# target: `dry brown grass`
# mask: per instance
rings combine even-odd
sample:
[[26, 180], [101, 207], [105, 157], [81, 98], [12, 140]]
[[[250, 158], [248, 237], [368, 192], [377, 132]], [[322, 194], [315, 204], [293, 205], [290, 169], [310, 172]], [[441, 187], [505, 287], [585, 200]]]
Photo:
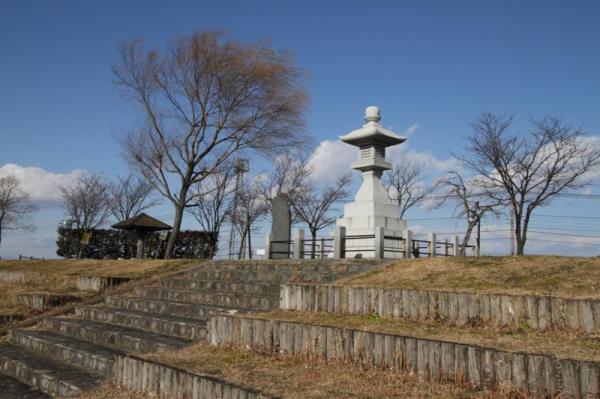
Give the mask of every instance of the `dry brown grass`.
[[43, 292], [57, 294], [67, 294], [85, 298], [96, 295], [96, 293], [79, 291], [76, 287], [76, 278], [80, 276], [118, 276], [139, 279], [170, 273], [185, 269], [201, 261], [195, 260], [48, 260], [31, 260], [24, 261], [0, 260], [0, 271], [20, 271], [41, 273], [43, 277], [37, 280], [21, 284], [0, 281], [0, 314], [21, 314], [27, 316], [34, 314], [35, 312], [17, 303], [17, 294], [31, 292]]
[[123, 387], [116, 386], [115, 384], [110, 381], [108, 381], [91, 390], [85, 392], [77, 396], [76, 399], [142, 399], [151, 398], [151, 396], [129, 390]]
[[341, 284], [356, 286], [433, 289], [459, 291], [468, 291], [525, 294], [552, 295], [570, 297], [578, 297], [600, 298], [600, 258], [544, 256], [526, 256], [522, 257], [505, 257], [429, 258], [401, 260], [379, 271], [372, 272], [361, 276], [340, 281]]
[[259, 389], [266, 393], [287, 398], [304, 398], [308, 399], [327, 398], [452, 398], [501, 397], [491, 393], [474, 392], [457, 384], [446, 384], [420, 381], [416, 376], [388, 370], [366, 370], [354, 364], [335, 361], [328, 362], [304, 358], [269, 354], [246, 350], [238, 347], [215, 347], [202, 343], [179, 351], [158, 353], [144, 356], [150, 359], [199, 373], [209, 374], [243, 386]]
[[137, 260], [133, 259], [125, 260], [101, 260], [85, 259], [81, 260], [71, 259], [52, 259], [50, 260], [0, 260], [0, 271], [24, 271], [37, 272], [45, 274], [75, 277], [80, 276], [111, 276], [130, 277], [135, 278], [144, 277], [157, 272], [170, 272], [182, 269], [201, 262], [201, 260], [192, 260], [188, 259], [174, 260]]
[[550, 354], [560, 358], [567, 358], [594, 361], [600, 361], [600, 335], [591, 335], [583, 332], [561, 331], [542, 331], [529, 329], [526, 325], [513, 329], [494, 328], [478, 326], [458, 327], [435, 321], [419, 322], [414, 322], [403, 319], [393, 319], [381, 318], [377, 315], [354, 315], [287, 311], [277, 311], [266, 313], [248, 315], [252, 317], [283, 320], [347, 328], [390, 333], [394, 334], [465, 343], [513, 351], [519, 351]]

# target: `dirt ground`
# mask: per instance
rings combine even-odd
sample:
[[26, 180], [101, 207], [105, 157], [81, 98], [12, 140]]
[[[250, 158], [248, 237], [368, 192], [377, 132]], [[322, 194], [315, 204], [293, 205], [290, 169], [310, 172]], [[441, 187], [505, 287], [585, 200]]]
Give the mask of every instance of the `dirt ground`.
[[435, 289], [461, 291], [493, 292], [500, 293], [551, 295], [582, 298], [600, 298], [600, 258], [544, 256], [525, 256], [521, 257], [444, 257], [401, 260], [382, 270], [369, 273], [361, 276], [340, 281], [341, 284], [356, 286]]

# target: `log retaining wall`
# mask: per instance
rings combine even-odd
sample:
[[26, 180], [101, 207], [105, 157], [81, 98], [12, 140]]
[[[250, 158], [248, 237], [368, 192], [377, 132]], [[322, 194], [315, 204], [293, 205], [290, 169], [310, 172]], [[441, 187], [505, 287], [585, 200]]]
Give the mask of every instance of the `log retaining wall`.
[[86, 291], [92, 291], [99, 292], [109, 287], [119, 285], [129, 281], [130, 279], [126, 277], [112, 277], [82, 276], [77, 278], [76, 282], [76, 286], [79, 290]]
[[490, 325], [516, 327], [523, 323], [534, 329], [558, 328], [594, 332], [600, 331], [600, 300], [592, 299], [571, 299], [549, 296], [451, 292], [431, 290], [361, 287], [352, 287], [333, 285], [283, 284], [280, 291], [280, 308], [286, 310], [319, 311], [334, 313], [365, 314], [376, 313], [383, 317], [402, 318], [416, 321], [425, 320], [440, 320], [461, 325], [483, 322]]
[[505, 385], [528, 391], [537, 396], [553, 396], [560, 392], [567, 398], [580, 398], [597, 397], [599, 393], [599, 363], [569, 359], [558, 359], [550, 355], [507, 351], [473, 345], [414, 337], [286, 321], [272, 320], [230, 315], [212, 316], [209, 323], [209, 340], [212, 345], [235, 344], [295, 355], [312, 356], [327, 359], [339, 359], [356, 362], [367, 367], [382, 367], [394, 370], [410, 372], [436, 380], [464, 381], [476, 388], [492, 389]]
[[119, 356], [116, 363], [113, 376], [115, 383], [135, 391], [142, 392], [161, 398], [186, 399], [268, 399], [275, 398], [259, 391], [239, 386], [214, 377], [192, 373], [170, 366], [130, 356]]
[[0, 280], [12, 283], [23, 284], [30, 282], [41, 281], [45, 276], [38, 272], [13, 271], [0, 271]]
[[30, 308], [38, 310], [43, 310], [58, 306], [81, 299], [75, 296], [64, 294], [34, 293], [23, 293], [17, 295], [17, 302]]

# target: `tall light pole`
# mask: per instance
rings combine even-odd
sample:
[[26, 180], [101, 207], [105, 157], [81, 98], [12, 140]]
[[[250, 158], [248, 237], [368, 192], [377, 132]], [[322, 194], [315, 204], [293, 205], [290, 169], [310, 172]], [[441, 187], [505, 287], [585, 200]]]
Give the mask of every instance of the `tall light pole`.
[[243, 177], [245, 173], [249, 171], [249, 163], [247, 159], [237, 158], [235, 161], [234, 166], [236, 177], [234, 192], [233, 207], [231, 215], [231, 220], [230, 233], [228, 254], [228, 258], [231, 259], [233, 258], [234, 244], [236, 234], [235, 233], [235, 224], [237, 220], [237, 209], [238, 205], [239, 189], [243, 181]]
[[515, 225], [514, 227], [515, 222], [514, 218], [514, 214], [511, 210], [510, 217], [510, 240], [511, 244], [510, 249], [512, 257], [513, 256], [515, 255]]
[[481, 218], [479, 201], [477, 201], [476, 204], [476, 214], [478, 218], [477, 223], [477, 236], [476, 241], [478, 255], [480, 253], [481, 249]]

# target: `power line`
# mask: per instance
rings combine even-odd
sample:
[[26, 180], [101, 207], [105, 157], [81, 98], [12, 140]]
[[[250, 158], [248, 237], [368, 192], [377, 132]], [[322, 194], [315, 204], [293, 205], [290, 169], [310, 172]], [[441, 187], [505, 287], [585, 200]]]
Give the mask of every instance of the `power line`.
[[596, 239], [600, 239], [600, 236], [581, 235], [575, 234], [562, 233], [552, 232], [548, 232], [536, 230], [528, 230], [528, 232], [541, 234], [552, 235], [563, 236], [574, 237], [589, 238]]

